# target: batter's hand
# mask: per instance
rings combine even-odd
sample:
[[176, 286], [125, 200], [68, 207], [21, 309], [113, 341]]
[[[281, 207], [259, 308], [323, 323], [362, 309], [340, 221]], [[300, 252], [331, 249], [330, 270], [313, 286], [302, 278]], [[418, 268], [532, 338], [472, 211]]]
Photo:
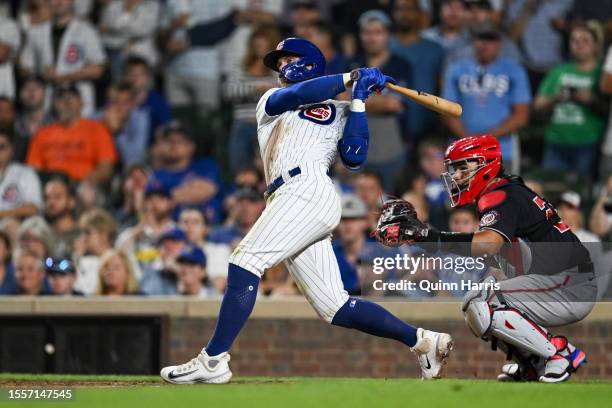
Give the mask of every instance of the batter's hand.
[[369, 95], [373, 92], [377, 92], [382, 90], [388, 82], [395, 84], [396, 80], [389, 76], [384, 75], [378, 68], [360, 68], [352, 72], [352, 77], [357, 77], [356, 81], [353, 87], [353, 93], [352, 98], [357, 99], [366, 100]]
[[424, 223], [418, 220], [416, 211], [411, 203], [407, 201], [399, 199], [393, 199], [384, 203], [376, 229], [372, 234], [375, 239], [384, 245], [392, 247], [424, 240], [427, 236], [430, 228]]

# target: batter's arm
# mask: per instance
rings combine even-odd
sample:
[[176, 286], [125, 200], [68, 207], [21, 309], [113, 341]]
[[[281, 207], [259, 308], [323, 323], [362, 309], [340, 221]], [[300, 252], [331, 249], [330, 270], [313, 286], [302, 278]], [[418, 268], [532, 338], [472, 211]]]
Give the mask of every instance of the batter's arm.
[[300, 106], [320, 102], [332, 98], [338, 94], [344, 92], [347, 84], [350, 80], [349, 74], [337, 74], [316, 78], [288, 86], [280, 89], [271, 94], [266, 102], [265, 111], [269, 116], [277, 116], [287, 111], [294, 110]]
[[349, 170], [358, 170], [366, 160], [367, 156], [369, 140], [369, 134], [367, 118], [364, 102], [358, 99], [354, 99], [351, 103], [350, 110], [344, 130], [343, 136], [338, 143], [338, 152], [343, 163]]

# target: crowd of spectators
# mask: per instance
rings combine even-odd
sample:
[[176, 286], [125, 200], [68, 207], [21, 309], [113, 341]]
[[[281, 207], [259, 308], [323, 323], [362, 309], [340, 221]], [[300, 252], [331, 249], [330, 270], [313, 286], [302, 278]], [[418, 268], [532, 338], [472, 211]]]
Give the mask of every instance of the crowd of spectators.
[[[507, 170], [523, 175], [531, 187], [558, 203], [560, 215], [584, 242], [600, 242], [598, 251], [606, 253], [612, 230], [612, 67], [612, 0], [595, 0], [26, 0], [0, 2], [0, 295], [162, 295], [216, 297], [225, 291], [228, 257], [264, 209], [265, 181], [257, 143], [255, 107], [260, 95], [277, 85], [277, 75], [264, 66], [261, 58], [286, 36], [299, 36], [314, 42], [327, 58], [326, 74], [342, 73], [362, 66], [377, 67], [403, 85], [460, 102], [464, 109], [461, 118], [445, 118], [387, 90], [366, 100], [371, 138], [367, 166], [356, 174], [335, 162], [331, 174], [342, 196], [342, 219], [335, 234], [334, 248], [347, 292], [371, 295], [374, 259], [402, 254], [419, 256], [417, 248], [384, 248], [369, 237], [386, 196], [401, 196], [414, 204], [421, 219], [441, 228], [464, 232], [478, 229], [478, 215], [472, 207], [451, 210], [441, 179], [445, 146], [454, 139], [487, 132], [499, 138]], [[266, 272], [261, 287], [262, 296], [281, 296], [299, 293], [282, 264]], [[387, 271], [388, 280], [454, 280], [457, 274], [443, 268], [402, 275], [402, 271]], [[401, 294], [413, 298], [462, 295], [414, 291]], [[487, 270], [474, 270], [472, 278], [480, 279]]]

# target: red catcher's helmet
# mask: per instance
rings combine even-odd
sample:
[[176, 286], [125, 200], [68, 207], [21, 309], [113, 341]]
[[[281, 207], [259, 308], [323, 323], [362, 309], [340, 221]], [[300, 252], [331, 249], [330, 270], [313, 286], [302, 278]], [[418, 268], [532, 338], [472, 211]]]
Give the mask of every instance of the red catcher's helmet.
[[447, 148], [445, 155], [445, 165], [448, 171], [442, 174], [441, 177], [451, 198], [451, 207], [461, 206], [471, 203], [485, 188], [490, 181], [497, 176], [500, 170], [502, 161], [500, 143], [496, 138], [490, 135], [482, 135], [464, 138], [456, 141]]

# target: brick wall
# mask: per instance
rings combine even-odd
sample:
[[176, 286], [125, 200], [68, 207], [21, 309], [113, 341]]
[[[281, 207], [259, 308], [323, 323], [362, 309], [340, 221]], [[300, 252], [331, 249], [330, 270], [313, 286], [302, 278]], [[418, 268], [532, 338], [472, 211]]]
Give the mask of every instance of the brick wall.
[[[392, 340], [380, 339], [357, 332], [328, 325], [317, 319], [310, 305], [301, 297], [282, 299], [259, 299], [251, 317], [232, 350], [232, 366], [236, 375], [298, 376], [419, 377], [416, 360], [408, 348]], [[22, 297], [0, 297], [0, 314], [32, 316], [37, 315], [134, 316], [143, 315], [168, 316], [164, 340], [165, 346], [162, 364], [185, 362], [195, 356], [213, 332], [219, 308], [219, 300], [205, 300], [181, 298], [151, 298], [129, 297], [122, 299], [106, 297], [86, 298]], [[492, 352], [489, 345], [474, 337], [466, 327], [460, 312], [460, 304], [456, 302], [399, 302], [387, 301], [383, 305], [403, 320], [434, 330], [450, 332], [455, 338], [456, 346], [447, 369], [449, 376], [469, 378], [493, 378], [503, 363], [504, 357], [501, 352]], [[612, 302], [599, 302], [584, 322], [569, 327], [555, 330], [554, 334], [564, 334], [586, 351], [589, 363], [578, 372], [578, 377], [601, 378], [612, 378]]]
[[[420, 376], [415, 357], [408, 348], [394, 341], [369, 336], [356, 331], [330, 326], [316, 319], [259, 319], [251, 319], [232, 348], [232, 367], [235, 375], [294, 376], [414, 377]], [[447, 367], [447, 375], [454, 377], [475, 378], [494, 378], [505, 359], [500, 351], [494, 352], [490, 350], [490, 345], [474, 337], [462, 321], [457, 319], [445, 320], [436, 319], [429, 321], [415, 321], [419, 326], [451, 333], [456, 340], [455, 349]], [[564, 334], [587, 353], [588, 364], [579, 370], [576, 376], [594, 378], [612, 377], [612, 337], [612, 321], [588, 321], [566, 328], [555, 330], [553, 334]], [[169, 343], [169, 362], [183, 362], [192, 358], [209, 338], [214, 328], [214, 319], [177, 317], [170, 320]]]

